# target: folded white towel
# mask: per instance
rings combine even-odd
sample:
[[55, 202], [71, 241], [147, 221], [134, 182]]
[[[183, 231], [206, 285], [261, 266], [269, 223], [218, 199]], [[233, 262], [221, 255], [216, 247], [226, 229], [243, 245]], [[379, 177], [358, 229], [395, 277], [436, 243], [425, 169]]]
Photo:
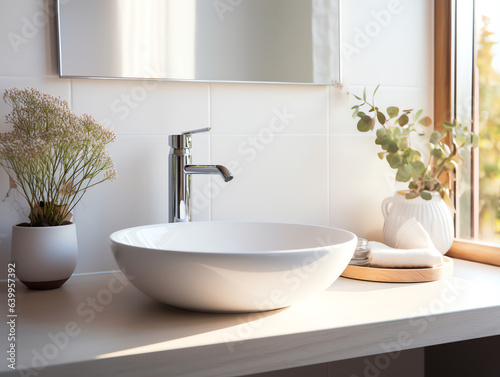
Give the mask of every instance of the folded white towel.
[[408, 220], [401, 226], [397, 232], [395, 240], [396, 240], [395, 245], [396, 249], [436, 249], [428, 233], [418, 221], [414, 216]]
[[393, 267], [404, 268], [427, 267], [431, 267], [442, 263], [442, 256], [440, 252], [433, 248], [398, 249], [393, 248], [381, 243], [371, 241], [369, 244], [371, 251], [369, 257], [370, 265], [376, 267]]

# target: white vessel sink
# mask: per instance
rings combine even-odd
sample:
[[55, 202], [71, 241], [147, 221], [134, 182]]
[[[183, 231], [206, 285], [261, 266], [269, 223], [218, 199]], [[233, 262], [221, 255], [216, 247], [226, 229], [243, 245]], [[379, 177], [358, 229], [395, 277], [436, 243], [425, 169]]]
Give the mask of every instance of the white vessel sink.
[[338, 278], [349, 262], [353, 254], [357, 240], [355, 235], [347, 231], [327, 227], [291, 224], [239, 222], [192, 222], [149, 225], [121, 230], [110, 235], [111, 249], [120, 268], [135, 287], [153, 299], [178, 307], [198, 311], [221, 312], [248, 312], [270, 310], [289, 306], [298, 301], [323, 291]]

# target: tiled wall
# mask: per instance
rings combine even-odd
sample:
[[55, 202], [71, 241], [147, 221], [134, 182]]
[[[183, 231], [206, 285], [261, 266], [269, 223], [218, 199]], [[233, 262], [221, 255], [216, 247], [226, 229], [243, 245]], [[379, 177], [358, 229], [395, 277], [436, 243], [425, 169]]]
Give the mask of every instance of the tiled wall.
[[[343, 77], [344, 89], [320, 86], [162, 82], [107, 80], [71, 80], [57, 78], [56, 33], [51, 0], [0, 0], [0, 89], [31, 86], [66, 99], [77, 113], [87, 112], [116, 131], [117, 141], [109, 148], [117, 166], [119, 178], [90, 190], [75, 212], [79, 241], [78, 273], [103, 271], [117, 268], [107, 245], [108, 234], [120, 228], [167, 221], [167, 138], [169, 134], [210, 125], [213, 129], [211, 135], [194, 135], [194, 162], [227, 164], [236, 178], [227, 184], [214, 177], [195, 176], [195, 220], [247, 220], [297, 222], [341, 227], [371, 239], [381, 240], [382, 219], [380, 202], [394, 191], [394, 174], [376, 155], [373, 134], [359, 134], [351, 117], [346, 91], [361, 92], [366, 85], [370, 91], [379, 83], [379, 104], [432, 110], [432, 67], [433, 1], [426, 0], [342, 0]], [[9, 256], [11, 226], [23, 219], [19, 216], [20, 199], [12, 196], [0, 202], [0, 265], [5, 266]], [[3, 198], [10, 185], [4, 171], [0, 173], [0, 194]], [[0, 106], [0, 130], [8, 129], [3, 117], [10, 109], [2, 102]]]

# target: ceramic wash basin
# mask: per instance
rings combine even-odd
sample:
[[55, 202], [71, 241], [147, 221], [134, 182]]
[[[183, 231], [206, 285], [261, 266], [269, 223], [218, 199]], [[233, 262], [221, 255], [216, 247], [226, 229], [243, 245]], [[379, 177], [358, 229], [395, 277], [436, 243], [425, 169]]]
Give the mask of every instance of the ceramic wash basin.
[[149, 225], [120, 230], [110, 236], [111, 248], [119, 267], [135, 287], [153, 299], [181, 308], [199, 311], [218, 312], [248, 312], [269, 310], [285, 307], [323, 291], [338, 278], [349, 262], [353, 254], [357, 240], [356, 235], [343, 230], [319, 226], [276, 223], [229, 222], [191, 222]]

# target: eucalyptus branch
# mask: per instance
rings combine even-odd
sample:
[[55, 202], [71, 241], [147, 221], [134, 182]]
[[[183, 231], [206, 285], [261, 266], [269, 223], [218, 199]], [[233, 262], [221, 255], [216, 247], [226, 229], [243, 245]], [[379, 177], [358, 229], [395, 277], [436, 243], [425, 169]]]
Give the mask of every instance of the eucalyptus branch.
[[[419, 137], [426, 137], [422, 127], [426, 128], [432, 125], [431, 117], [422, 116], [423, 110], [401, 110], [397, 107], [393, 106], [388, 107], [385, 112], [379, 108], [375, 106], [375, 94], [379, 88], [378, 85], [373, 94], [373, 100], [370, 104], [366, 99], [366, 88], [364, 91], [362, 97], [351, 94], [360, 102], [352, 107], [353, 113], [353, 118], [358, 119], [357, 127], [360, 132], [368, 132], [376, 129], [376, 138], [375, 143], [381, 147], [383, 151], [378, 154], [381, 159], [386, 159], [391, 167], [397, 170], [396, 181], [403, 182], [408, 182], [408, 187], [410, 191], [407, 195], [408, 200], [419, 196], [429, 201], [432, 197], [431, 191], [438, 191], [443, 198], [449, 192], [449, 186], [447, 182], [443, 183], [439, 181], [440, 176], [451, 169], [452, 162], [457, 162], [458, 151], [462, 148], [477, 144], [479, 140], [467, 127], [456, 122], [443, 122], [444, 132], [432, 131], [429, 139], [430, 159], [424, 164], [421, 153], [412, 147], [411, 135], [416, 132]], [[454, 135], [454, 142], [452, 152], [444, 141], [450, 133]], [[367, 107], [368, 112], [363, 111]]]

